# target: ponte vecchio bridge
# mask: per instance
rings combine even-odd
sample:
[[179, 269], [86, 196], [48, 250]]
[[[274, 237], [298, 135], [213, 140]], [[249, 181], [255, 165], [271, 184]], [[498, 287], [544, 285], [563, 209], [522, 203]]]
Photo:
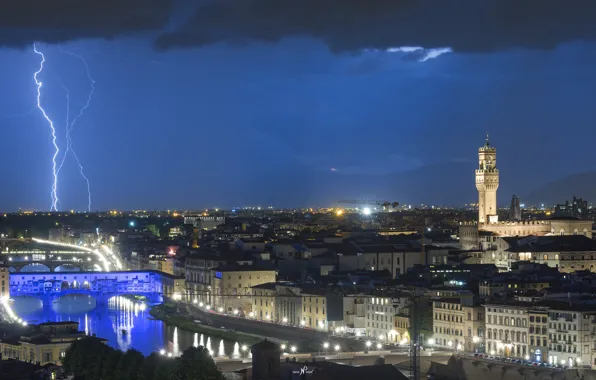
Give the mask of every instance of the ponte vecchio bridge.
[[132, 272], [125, 271], [121, 272], [109, 272], [35, 273], [10, 273], [10, 297], [21, 296], [28, 296], [40, 298], [46, 303], [67, 295], [77, 294], [93, 296], [100, 303], [106, 302], [109, 298], [120, 295], [133, 295], [144, 296], [152, 302], [161, 302], [164, 297], [172, 298], [175, 294], [184, 292], [184, 280], [159, 271], [136, 271]]

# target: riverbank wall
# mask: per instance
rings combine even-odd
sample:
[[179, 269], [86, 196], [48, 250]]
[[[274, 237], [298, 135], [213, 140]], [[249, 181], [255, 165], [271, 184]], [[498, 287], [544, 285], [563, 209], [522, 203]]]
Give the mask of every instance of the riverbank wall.
[[200, 333], [234, 342], [240, 342], [244, 344], [251, 345], [260, 342], [264, 337], [259, 335], [208, 326], [194, 321], [191, 317], [177, 314], [176, 306], [172, 307], [165, 305], [158, 305], [152, 307], [149, 313], [153, 318], [163, 321], [168, 325], [174, 326], [187, 331], [196, 333]]

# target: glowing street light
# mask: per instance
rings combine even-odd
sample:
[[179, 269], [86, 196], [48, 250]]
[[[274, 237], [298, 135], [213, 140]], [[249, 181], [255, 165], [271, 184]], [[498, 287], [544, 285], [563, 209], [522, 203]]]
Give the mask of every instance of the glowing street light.
[[199, 307], [203, 307], [204, 306], [203, 302], [199, 302]]
[[300, 323], [301, 326], [305, 326], [306, 323], [305, 320], [301, 320]]
[[281, 347], [282, 350], [285, 350], [286, 349], [286, 345], [284, 344], [282, 344]]
[[325, 349], [329, 348], [329, 343], [328, 342], [324, 342], [323, 346]]
[[430, 338], [428, 341], [429, 346], [430, 345], [434, 345], [436, 341], [435, 340], [434, 338]]
[[292, 346], [291, 349], [292, 352], [296, 352], [297, 349], [296, 346]]
[[368, 215], [367, 216], [371, 214], [371, 209], [367, 207], [364, 207], [362, 211], [364, 215]]
[[234, 310], [233, 313], [234, 315], [238, 315], [239, 313], [239, 311], [238, 310]]
[[282, 321], [284, 322], [282, 323], [287, 323], [288, 321], [288, 320], [285, 316]]
[[218, 310], [220, 313], [223, 312], [223, 308], [221, 307], [219, 307]]
[[377, 347], [376, 345], [377, 349], [381, 350], [380, 349], [382, 348], [382, 344], [381, 343], [377, 343]]
[[334, 351], [339, 351], [340, 350], [340, 346], [339, 345], [335, 345], [334, 349], [336, 350]]
[[366, 347], [368, 348], [371, 347], [372, 343], [371, 341], [367, 341], [366, 343]]
[[211, 308], [210, 304], [209, 306], [208, 304], [205, 308], [207, 309], [205, 310], [210, 310]]
[[241, 348], [242, 351], [246, 351], [248, 349], [246, 345], [243, 345]]
[[160, 355], [165, 355], [166, 353], [164, 349], [162, 349], [159, 351]]
[[171, 358], [173, 356], [171, 352], [170, 351], [167, 355], [167, 357]]

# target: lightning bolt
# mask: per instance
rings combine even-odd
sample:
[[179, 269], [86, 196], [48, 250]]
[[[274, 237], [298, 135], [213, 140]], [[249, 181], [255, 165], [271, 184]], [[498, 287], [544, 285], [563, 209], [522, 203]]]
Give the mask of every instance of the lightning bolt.
[[57, 158], [60, 152], [57, 142], [56, 129], [53, 122], [47, 114], [41, 104], [41, 90], [44, 83], [38, 79], [38, 75], [43, 71], [45, 60], [44, 54], [37, 49], [36, 44], [33, 44], [33, 51], [40, 56], [41, 60], [39, 68], [34, 74], [33, 78], [37, 86], [37, 107], [41, 112], [43, 116], [48, 123], [51, 131], [52, 143], [54, 147], [54, 153], [52, 157], [52, 169], [53, 181], [50, 195], [52, 203], [51, 202], [50, 211], [58, 211], [57, 206], [59, 201], [57, 193], [58, 178], [57, 171]]
[[61, 83], [66, 92], [67, 100], [66, 140], [66, 149], [57, 170], [57, 174], [61, 170], [69, 151], [75, 159], [81, 175], [86, 182], [88, 198], [88, 211], [91, 211], [92, 198], [90, 182], [87, 176], [85, 175], [83, 167], [80, 160], [77, 155], [72, 146], [73, 144], [71, 133], [76, 123], [90, 105], [95, 88], [95, 80], [91, 77], [89, 66], [86, 60], [80, 55], [70, 51], [65, 51], [61, 49], [62, 52], [79, 58], [84, 64], [91, 87], [90, 91], [88, 95], [86, 104], [80, 109], [78, 114], [73, 119], [71, 123], [69, 119], [69, 92], [66, 86], [62, 83]]

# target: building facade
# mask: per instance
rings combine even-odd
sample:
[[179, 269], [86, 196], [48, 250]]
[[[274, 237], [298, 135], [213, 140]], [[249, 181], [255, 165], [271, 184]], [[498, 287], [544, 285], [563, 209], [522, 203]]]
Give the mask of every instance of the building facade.
[[257, 285], [252, 287], [251, 291], [252, 295], [252, 310], [248, 313], [249, 317], [264, 321], [273, 321], [275, 314], [275, 302], [276, 284], [273, 282]]
[[529, 308], [526, 306], [522, 306], [502, 304], [485, 304], [486, 325], [486, 349], [489, 354], [494, 355], [524, 359], [528, 359], [530, 354], [529, 339]]
[[252, 286], [271, 282], [275, 282], [277, 273], [275, 269], [265, 268], [253, 265], [235, 265], [226, 265], [211, 269], [212, 275], [212, 281], [213, 307], [217, 310], [222, 312], [248, 315], [252, 309]]
[[484, 351], [484, 338], [485, 332], [484, 309], [483, 307], [475, 303], [473, 299], [455, 297], [457, 298], [444, 298], [433, 301], [433, 315], [434, 345], [458, 351], [473, 352], [480, 352]]

